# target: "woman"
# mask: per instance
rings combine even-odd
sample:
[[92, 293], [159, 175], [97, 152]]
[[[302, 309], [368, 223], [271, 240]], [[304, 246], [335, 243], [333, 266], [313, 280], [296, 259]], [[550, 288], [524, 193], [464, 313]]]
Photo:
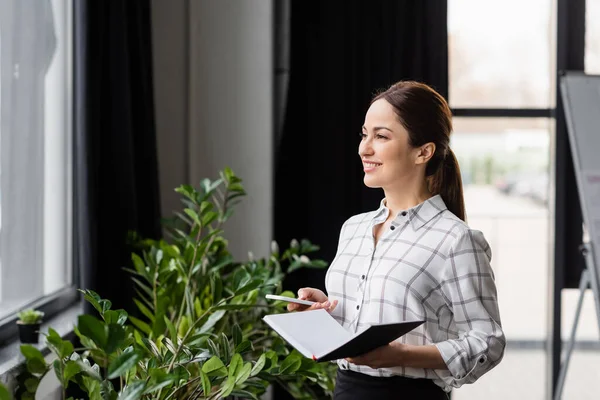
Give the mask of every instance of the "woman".
[[[366, 114], [359, 149], [364, 169], [364, 184], [372, 188], [382, 188], [385, 196], [377, 210], [351, 217], [343, 224], [336, 256], [327, 273], [326, 286], [329, 297], [318, 289], [304, 288], [299, 290], [299, 298], [319, 302], [308, 309], [325, 308], [348, 330], [355, 331], [367, 325], [413, 320], [426, 320], [424, 324], [390, 344], [355, 358], [340, 360], [334, 399], [446, 399], [451, 388], [474, 382], [501, 361], [506, 346], [500, 320], [493, 272], [490, 266], [491, 250], [481, 232], [469, 228], [466, 224], [462, 185], [458, 163], [449, 145], [452, 128], [451, 112], [444, 98], [425, 84], [414, 82], [399, 82], [374, 98]], [[306, 306], [288, 304], [289, 311], [306, 310]]]

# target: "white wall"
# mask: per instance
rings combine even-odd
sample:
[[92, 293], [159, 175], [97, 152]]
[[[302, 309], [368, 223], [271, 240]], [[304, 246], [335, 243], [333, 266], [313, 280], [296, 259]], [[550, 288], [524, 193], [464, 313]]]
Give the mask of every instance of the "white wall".
[[152, 22], [154, 86], [157, 138], [162, 215], [166, 217], [172, 216], [172, 212], [180, 207], [179, 197], [173, 190], [182, 183], [190, 183], [186, 152], [188, 139], [187, 106], [188, 67], [187, 62], [187, 18], [188, 0], [151, 0]]
[[225, 228], [233, 256], [245, 259], [249, 250], [258, 256], [267, 256], [272, 233], [272, 128], [273, 67], [272, 0], [239, 1], [235, 0], [153, 0], [153, 27], [157, 121], [163, 214], [168, 216], [178, 205], [171, 189], [183, 182], [195, 185], [204, 177], [214, 179], [225, 166], [231, 167], [242, 179], [248, 195], [236, 209], [236, 213]]

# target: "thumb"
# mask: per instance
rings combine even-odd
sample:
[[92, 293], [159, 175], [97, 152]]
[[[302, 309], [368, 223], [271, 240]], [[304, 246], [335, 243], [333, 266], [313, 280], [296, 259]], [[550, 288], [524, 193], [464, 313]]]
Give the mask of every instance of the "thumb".
[[311, 294], [311, 292], [312, 292], [310, 288], [303, 288], [298, 290], [298, 298], [300, 299], [304, 299], [308, 298]]

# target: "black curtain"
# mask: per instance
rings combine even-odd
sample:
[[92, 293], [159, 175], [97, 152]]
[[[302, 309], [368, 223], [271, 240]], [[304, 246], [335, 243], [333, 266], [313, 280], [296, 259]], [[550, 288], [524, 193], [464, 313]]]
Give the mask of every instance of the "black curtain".
[[[422, 81], [432, 86], [446, 97], [448, 92], [447, 0], [405, 0], [379, 1], [366, 0], [362, 1], [291, 1], [290, 34], [289, 86], [282, 132], [278, 132], [276, 154], [274, 210], [274, 230], [276, 239], [283, 248], [294, 238], [307, 238], [321, 247], [318, 257], [330, 262], [335, 255], [340, 228], [345, 220], [355, 214], [377, 208], [383, 195], [381, 189], [369, 189], [364, 186], [362, 166], [358, 156], [359, 134], [369, 102], [378, 89], [384, 89], [396, 81], [411, 79]], [[305, 286], [324, 288], [325, 271], [307, 270], [295, 272], [285, 282], [285, 288], [293, 290]], [[275, 24], [286, 24], [280, 20]]]
[[[76, 157], [75, 180], [77, 196], [75, 203], [77, 216], [75, 229], [79, 243], [80, 284], [82, 288], [96, 290], [100, 296], [111, 300], [114, 308], [123, 308], [133, 312], [132, 299], [135, 293], [130, 276], [122, 267], [130, 266], [132, 248], [128, 244], [128, 232], [135, 231], [144, 237], [158, 238], [161, 234], [156, 140], [153, 97], [150, 16], [150, 0], [75, 1], [75, 3], [76, 61]], [[88, 305], [86, 312], [92, 312]]]

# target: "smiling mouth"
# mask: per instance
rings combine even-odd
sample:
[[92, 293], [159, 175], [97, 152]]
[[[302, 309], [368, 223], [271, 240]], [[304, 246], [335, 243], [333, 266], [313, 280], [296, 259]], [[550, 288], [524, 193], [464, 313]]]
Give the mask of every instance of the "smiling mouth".
[[381, 165], [381, 164], [376, 163], [364, 162], [363, 163], [363, 164], [365, 168], [369, 168], [369, 169], [377, 167]]

